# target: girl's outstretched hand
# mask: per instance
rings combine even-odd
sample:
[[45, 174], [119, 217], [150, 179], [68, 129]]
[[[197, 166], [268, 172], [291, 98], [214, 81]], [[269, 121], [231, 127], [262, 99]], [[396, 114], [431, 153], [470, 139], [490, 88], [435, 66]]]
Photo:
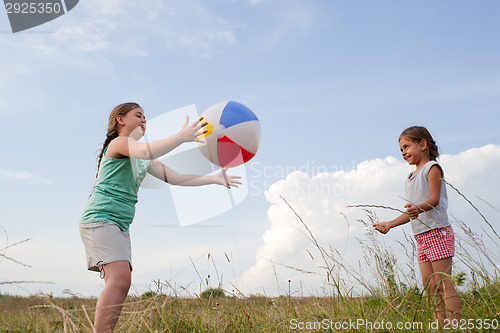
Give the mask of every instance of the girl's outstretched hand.
[[389, 224], [389, 222], [381, 222], [373, 224], [373, 227], [378, 231], [384, 234], [386, 234], [391, 228]]
[[215, 175], [215, 183], [218, 184], [222, 185], [228, 188], [235, 187], [239, 187], [237, 186], [242, 184], [241, 182], [236, 179], [241, 179], [241, 177], [239, 176], [235, 176], [227, 175], [226, 171], [228, 170], [224, 167], [220, 172]]
[[202, 116], [190, 125], [189, 122], [189, 116], [187, 116], [184, 124], [182, 128], [179, 132], [179, 134], [183, 142], [194, 142], [203, 143], [205, 142], [198, 137], [204, 134], [208, 131], [202, 128], [208, 124]]

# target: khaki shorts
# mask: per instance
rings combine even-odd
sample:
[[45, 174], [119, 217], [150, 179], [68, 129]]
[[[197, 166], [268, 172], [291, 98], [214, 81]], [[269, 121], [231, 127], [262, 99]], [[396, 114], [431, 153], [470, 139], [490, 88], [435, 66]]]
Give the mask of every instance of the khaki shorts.
[[108, 222], [95, 222], [91, 223], [80, 224], [80, 232], [81, 238], [85, 246], [88, 270], [100, 272], [100, 268], [106, 264], [119, 261], [127, 261], [132, 271], [131, 256], [131, 245], [129, 231], [122, 231], [116, 224]]

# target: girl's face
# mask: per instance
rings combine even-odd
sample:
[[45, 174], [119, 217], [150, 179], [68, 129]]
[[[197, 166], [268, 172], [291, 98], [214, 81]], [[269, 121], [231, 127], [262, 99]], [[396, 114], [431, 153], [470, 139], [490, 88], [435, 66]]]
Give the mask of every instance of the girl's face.
[[417, 167], [423, 163], [421, 162], [428, 162], [427, 149], [427, 143], [425, 139], [419, 142], [416, 142], [406, 137], [402, 137], [399, 141], [400, 148], [402, 155], [405, 161], [406, 161], [411, 165], [417, 165]]
[[138, 140], [143, 137], [146, 129], [146, 121], [143, 110], [140, 108], [135, 108], [123, 116], [118, 116], [117, 120], [121, 127], [120, 134], [129, 136], [134, 139]]

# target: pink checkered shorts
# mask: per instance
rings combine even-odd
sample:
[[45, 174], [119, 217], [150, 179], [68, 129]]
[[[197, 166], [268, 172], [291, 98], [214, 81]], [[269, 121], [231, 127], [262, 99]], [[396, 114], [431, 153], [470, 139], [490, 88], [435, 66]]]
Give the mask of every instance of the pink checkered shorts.
[[451, 226], [435, 229], [434, 229], [414, 236], [417, 243], [417, 249], [418, 263], [421, 263], [443, 259], [454, 256], [455, 250], [454, 232]]

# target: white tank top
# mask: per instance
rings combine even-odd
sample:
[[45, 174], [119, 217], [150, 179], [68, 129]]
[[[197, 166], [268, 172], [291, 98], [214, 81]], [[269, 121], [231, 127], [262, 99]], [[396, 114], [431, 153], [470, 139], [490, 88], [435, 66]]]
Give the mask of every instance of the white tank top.
[[[450, 225], [450, 223], [447, 215], [448, 201], [446, 188], [446, 184], [442, 181], [441, 183], [439, 204], [433, 209], [420, 213], [416, 219], [411, 220], [411, 224], [413, 232], [416, 235], [433, 229], [442, 228]], [[444, 180], [444, 173], [439, 164], [435, 161], [429, 161], [414, 175], [410, 174], [406, 180], [405, 185], [406, 198], [410, 204], [419, 205], [428, 200], [429, 198], [429, 189], [428, 174], [432, 166], [436, 165], [440, 168], [443, 175], [442, 177]]]

